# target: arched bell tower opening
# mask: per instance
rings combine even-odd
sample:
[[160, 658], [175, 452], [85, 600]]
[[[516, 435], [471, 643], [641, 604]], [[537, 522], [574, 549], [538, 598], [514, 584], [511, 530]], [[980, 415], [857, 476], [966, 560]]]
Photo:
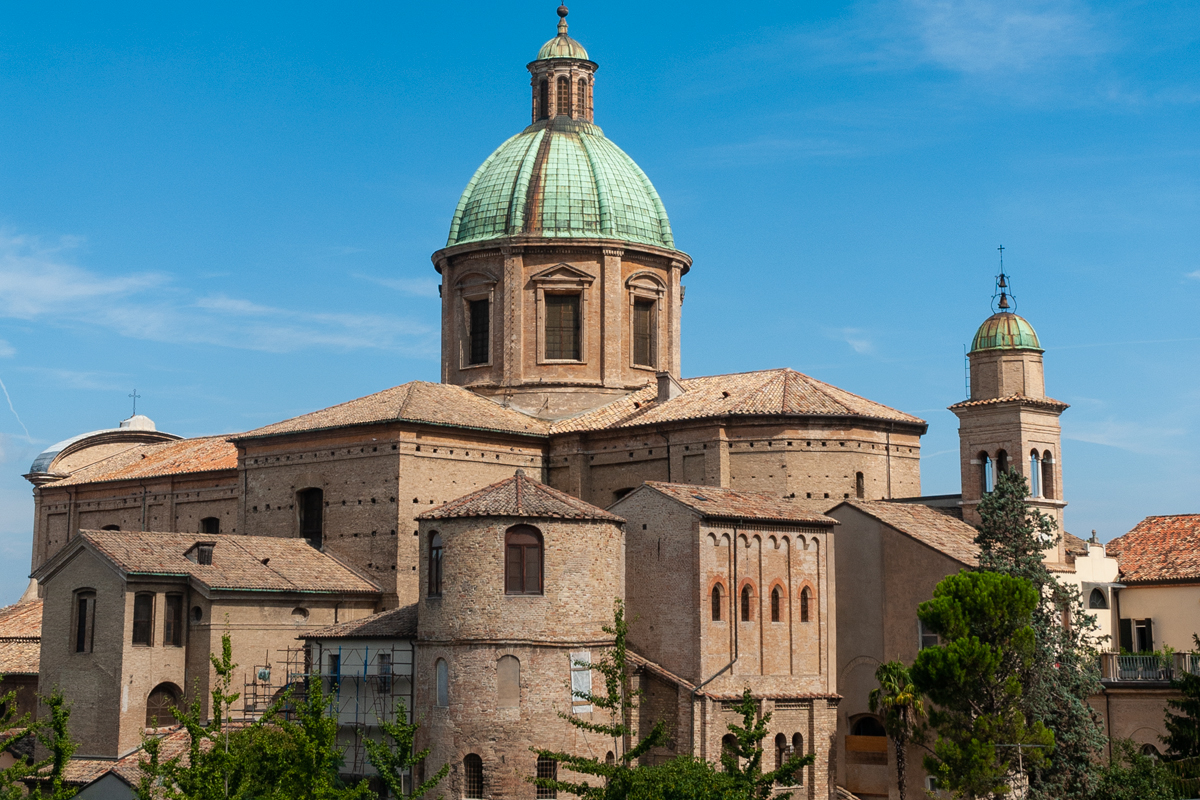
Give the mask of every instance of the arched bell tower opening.
[[[963, 518], [970, 524], [979, 525], [978, 503], [992, 490], [1002, 471], [1013, 470], [1023, 473], [1030, 490], [1029, 504], [1052, 518], [1062, 532], [1064, 502], [1061, 498], [1061, 434], [1059, 416], [1069, 406], [1044, 394], [1043, 349], [1031, 324], [1015, 313], [1016, 300], [1002, 262], [992, 302], [994, 312], [977, 330], [968, 354], [970, 373], [970, 398], [949, 407], [959, 418]], [[1056, 551], [1046, 553], [1048, 562], [1061, 563], [1065, 557], [1060, 543]]]
[[473, 175], [456, 208], [446, 247], [432, 256], [442, 279], [442, 382], [465, 387], [525, 412], [549, 419], [564, 418], [605, 404], [655, 381], [660, 372], [679, 378], [682, 277], [691, 267], [691, 258], [676, 248], [665, 208], [648, 176], [594, 124], [594, 86], [597, 67], [580, 43], [568, 35], [566, 5], [558, 7], [558, 32], [530, 63], [531, 124], [496, 150]]

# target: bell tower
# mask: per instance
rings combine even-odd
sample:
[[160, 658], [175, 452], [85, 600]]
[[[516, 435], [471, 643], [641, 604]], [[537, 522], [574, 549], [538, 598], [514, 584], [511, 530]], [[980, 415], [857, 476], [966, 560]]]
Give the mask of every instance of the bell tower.
[[[1062, 533], [1064, 502], [1062, 484], [1060, 415], [1069, 405], [1046, 396], [1044, 388], [1043, 351], [1037, 335], [1030, 323], [1015, 313], [1016, 299], [1011, 290], [1011, 281], [1003, 268], [1001, 247], [1001, 264], [992, 301], [993, 315], [986, 319], [975, 334], [969, 353], [970, 397], [948, 408], [959, 418], [963, 517], [969, 524], [978, 525], [981, 520], [976, 506], [992, 490], [1001, 471], [1014, 469], [1024, 475], [1030, 488], [1029, 504], [1055, 520]], [[1056, 551], [1045, 554], [1049, 562], [1065, 561], [1061, 543]]]

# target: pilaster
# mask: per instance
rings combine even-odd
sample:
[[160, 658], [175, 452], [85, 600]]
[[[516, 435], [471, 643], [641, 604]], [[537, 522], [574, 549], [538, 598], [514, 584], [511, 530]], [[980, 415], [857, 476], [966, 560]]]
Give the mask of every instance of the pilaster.
[[602, 319], [601, 382], [606, 387], [618, 387], [623, 385], [622, 375], [624, 363], [623, 343], [626, 338], [623, 334], [623, 314], [624, 300], [621, 283], [623, 250], [604, 248], [602, 252]]
[[524, 372], [523, 356], [524, 314], [524, 276], [523, 251], [521, 247], [503, 246], [501, 250], [503, 261], [503, 307], [500, 314], [496, 316], [502, 320], [502, 386], [514, 386], [522, 383]]

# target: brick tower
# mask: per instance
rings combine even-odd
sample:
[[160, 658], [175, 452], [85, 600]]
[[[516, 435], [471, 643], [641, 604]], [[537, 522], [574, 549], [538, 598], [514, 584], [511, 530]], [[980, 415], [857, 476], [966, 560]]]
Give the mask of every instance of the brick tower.
[[[1029, 484], [1031, 505], [1051, 517], [1062, 531], [1064, 506], [1061, 465], [1061, 435], [1059, 417], [1068, 405], [1045, 395], [1043, 368], [1043, 349], [1031, 324], [1013, 312], [1015, 298], [1011, 293], [1009, 279], [1001, 268], [992, 302], [995, 313], [983, 322], [974, 337], [968, 356], [970, 367], [970, 398], [949, 407], [959, 418], [963, 514], [966, 521], [977, 526], [980, 522], [977, 506], [984, 495], [992, 490], [999, 471], [1010, 469], [1022, 472]], [[1047, 561], [1062, 562], [1061, 544], [1057, 553], [1047, 553]]]

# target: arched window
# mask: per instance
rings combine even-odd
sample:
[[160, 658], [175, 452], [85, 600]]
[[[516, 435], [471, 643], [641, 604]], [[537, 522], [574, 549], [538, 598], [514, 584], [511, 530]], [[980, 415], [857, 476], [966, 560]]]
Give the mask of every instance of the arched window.
[[611, 766], [615, 765], [615, 756], [613, 751], [608, 751], [605, 757], [605, 761], [606, 765]]
[[736, 755], [738, 749], [737, 746], [737, 739], [735, 735], [731, 733], [723, 735], [722, 740], [722, 751], [731, 755]]
[[556, 97], [556, 114], [562, 116], [570, 116], [571, 112], [571, 84], [569, 78], [564, 76], [558, 78], [557, 82]]
[[811, 589], [807, 586], [802, 589], [800, 596], [800, 622], [805, 623], [810, 622]]
[[881, 737], [886, 736], [886, 732], [882, 724], [877, 718], [869, 716], [863, 716], [856, 720], [851, 727], [851, 735], [858, 736], [864, 736]]
[[82, 653], [92, 653], [96, 603], [96, 594], [92, 589], [76, 591], [74, 597], [74, 651]]
[[[557, 781], [557, 761], [545, 756], [539, 756], [537, 760], [536, 769], [536, 778]], [[546, 787], [539, 785], [536, 791], [536, 798], [549, 800], [557, 797], [557, 790], [553, 787]]]
[[1090, 592], [1089, 603], [1089, 607], [1093, 609], [1108, 609], [1108, 604], [1104, 593], [1100, 588], [1095, 588]]
[[[788, 741], [785, 734], [780, 733], [775, 736], [775, 771], [779, 770], [789, 758], [788, 748]], [[784, 784], [785, 782], [781, 777], [776, 783]]]
[[587, 84], [586, 79], [581, 78], [578, 82], [577, 100], [578, 112], [578, 117], [582, 119], [587, 119]]
[[520, 703], [520, 660], [513, 655], [505, 655], [500, 658], [497, 664], [497, 706], [501, 708], [509, 708], [518, 707]]
[[[799, 733], [795, 733], [792, 738], [792, 755], [805, 755], [803, 735]], [[794, 772], [793, 785], [800, 786], [804, 786], [804, 766]]]
[[1054, 480], [1054, 459], [1050, 451], [1046, 450], [1043, 454], [1041, 462], [1041, 482], [1042, 496], [1048, 499], [1056, 499], [1056, 488]]
[[863, 472], [857, 472], [855, 479], [855, 495], [857, 499], [865, 499], [865, 480]]
[[137, 593], [134, 599], [132, 630], [132, 644], [136, 645], [151, 646], [153, 642], [154, 600], [156, 596], [152, 593]]
[[1030, 497], [1041, 497], [1040, 480], [1040, 462], [1038, 452], [1035, 450], [1030, 453], [1030, 467], [1029, 471], [1030, 479]]
[[722, 589], [722, 585], [718, 584], [713, 587], [711, 595], [711, 615], [713, 621], [721, 621], [723, 614], [723, 607], [724, 603]]
[[443, 579], [443, 548], [442, 539], [439, 533], [435, 531], [431, 534], [429, 549], [428, 580], [428, 596], [441, 596]]
[[448, 667], [447, 662], [443, 659], [438, 659], [435, 664], [436, 696], [436, 703], [438, 707], [448, 707]]
[[547, 119], [549, 115], [548, 86], [548, 81], [544, 79], [540, 81], [538, 89], [538, 119]]
[[300, 537], [306, 539], [312, 547], [320, 549], [323, 543], [323, 491], [319, 488], [308, 488], [297, 492], [296, 497]]
[[1008, 471], [1009, 465], [1008, 455], [1006, 451], [1002, 449], [997, 452], [995, 472], [995, 477], [998, 481], [999, 475], [1000, 475]]
[[1147, 743], [1142, 746], [1141, 750], [1141, 754], [1146, 757], [1156, 760], [1161, 759], [1161, 753], [1155, 745]]
[[748, 622], [752, 620], [752, 612], [751, 608], [753, 599], [753, 593], [749, 584], [743, 586], [741, 592], [740, 615], [741, 621]]
[[181, 693], [176, 685], [169, 683], [162, 683], [155, 687], [149, 694], [147, 699], [145, 723], [146, 727], [168, 727], [176, 725], [177, 721], [171, 709], [179, 706]]
[[111, 524], [100, 527], [102, 531], [120, 531], [120, 526]]
[[543, 553], [542, 536], [536, 528], [526, 525], [519, 525], [510, 528], [506, 534], [506, 551], [505, 584], [507, 594], [539, 595], [543, 593]]
[[986, 452], [981, 452], [977, 459], [980, 463], [981, 493], [986, 494], [991, 492], [993, 488], [993, 467], [992, 462], [989, 456]]
[[782, 593], [781, 588], [777, 586], [772, 589], [771, 596], [771, 622], [781, 622], [781, 597]]
[[200, 520], [200, 533], [210, 535], [218, 535], [220, 532], [220, 519], [217, 517], [206, 517]]
[[484, 796], [484, 784], [482, 759], [478, 754], [470, 753], [465, 756], [463, 762], [464, 783], [463, 788], [463, 797], [469, 800], [481, 800]]

